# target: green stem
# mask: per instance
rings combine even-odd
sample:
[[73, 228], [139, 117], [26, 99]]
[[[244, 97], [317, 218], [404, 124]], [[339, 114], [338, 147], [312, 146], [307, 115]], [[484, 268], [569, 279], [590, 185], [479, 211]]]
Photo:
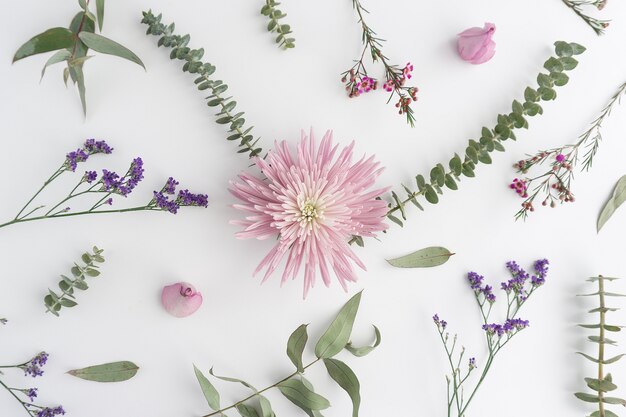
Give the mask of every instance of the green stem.
[[[277, 382], [276, 383], [256, 392], [253, 394], [229, 406], [213, 412], [202, 417], [209, 417], [220, 414], [223, 414], [223, 412], [234, 408], [241, 404], [242, 404], [251, 399], [258, 396], [264, 392], [276, 387], [280, 384], [288, 380], [301, 373], [302, 372], [296, 371], [295, 372]], [[321, 360], [321, 358], [317, 358], [312, 362], [302, 368], [305, 370], [307, 369]]]
[[20, 404], [26, 411], [30, 417], [31, 414], [30, 411], [27, 407], [25, 403], [5, 384], [1, 379], [0, 381], [0, 385], [4, 387]]
[[39, 194], [53, 181], [60, 175], [65, 171], [62, 166], [47, 180], [46, 180], [39, 190], [33, 195], [17, 214], [14, 219], [14, 220], [18, 220], [20, 216]]
[[[604, 343], [605, 333], [605, 329], [604, 329], [606, 312], [605, 307], [604, 280], [601, 274], [598, 279], [599, 286], [600, 308], [600, 333], [598, 359], [598, 381], [604, 381], [604, 373], [603, 366], [605, 345]], [[598, 391], [600, 417], [605, 417], [604, 403], [603, 400], [604, 396], [604, 392], [601, 390]]]

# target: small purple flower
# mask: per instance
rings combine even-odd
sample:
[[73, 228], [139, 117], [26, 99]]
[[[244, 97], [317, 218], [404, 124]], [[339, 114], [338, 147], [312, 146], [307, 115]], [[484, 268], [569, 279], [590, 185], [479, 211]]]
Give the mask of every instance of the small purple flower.
[[112, 205], [113, 203], [113, 198], [108, 198], [105, 202], [105, 204]]
[[471, 370], [477, 367], [476, 363], [476, 359], [473, 357], [469, 359], [469, 366], [470, 370]]
[[480, 292], [484, 278], [483, 276], [479, 275], [475, 272], [469, 272], [467, 277], [470, 283], [470, 287], [474, 290], [478, 292]]
[[561, 163], [565, 160], [565, 156], [563, 154], [559, 153], [560, 154], [556, 155], [556, 161], [560, 163]]
[[45, 352], [40, 352], [39, 354], [30, 360], [27, 364], [22, 367], [25, 373], [25, 377], [29, 375], [33, 377], [42, 376], [44, 371], [41, 369], [47, 362], [49, 355]]
[[494, 323], [490, 324], [486, 324], [482, 326], [482, 329], [486, 331], [489, 335], [496, 335], [497, 333], [498, 337], [500, 337], [504, 335], [505, 331], [502, 325]]
[[88, 154], [96, 154], [98, 153], [111, 154], [113, 150], [104, 140], [97, 141], [94, 139], [87, 139], [84, 145], [84, 149], [90, 153]]
[[86, 171], [84, 176], [82, 180], [90, 184], [97, 179], [97, 172], [95, 171]]
[[170, 176], [161, 190], [162, 191], [153, 191], [153, 199], [149, 204], [171, 213], [176, 214], [179, 208], [185, 206], [193, 206], [208, 207], [208, 196], [205, 194], [196, 194], [192, 193], [187, 189], [180, 191], [175, 199], [171, 200], [168, 195], [172, 195], [175, 193], [176, 187], [179, 183]]
[[35, 398], [37, 398], [37, 393], [38, 389], [36, 388], [28, 388], [30, 389], [22, 390], [22, 391], [29, 399], [31, 402], [34, 401]]
[[175, 215], [180, 207], [174, 200], [170, 200], [167, 196], [162, 193], [164, 192], [159, 192], [153, 191], [154, 196], [153, 201], [154, 205], [159, 208], [169, 212]]
[[489, 286], [490, 285], [485, 285], [485, 286], [481, 291], [483, 294], [486, 300], [491, 304], [495, 303], [496, 299], [495, 293], [494, 295], [493, 292], [493, 287]]
[[103, 186], [106, 191], [114, 191], [120, 184], [119, 180], [120, 176], [115, 172], [104, 169], [102, 171], [102, 176], [101, 180], [103, 184]]
[[434, 324], [435, 323], [441, 330], [445, 330], [446, 326], [447, 328], [447, 323], [445, 320], [441, 320], [438, 315], [439, 314], [435, 314], [433, 317]]
[[549, 262], [547, 259], [543, 259], [535, 261], [534, 266], [535, 271], [536, 275], [531, 276], [531, 284], [534, 286], [540, 286], [544, 284], [548, 272], [548, 268]]
[[179, 184], [180, 183], [171, 177], [169, 177], [162, 191], [167, 194], [174, 194], [176, 190], [176, 188]]
[[181, 206], [195, 206], [208, 207], [208, 196], [204, 194], [193, 194], [186, 189], [179, 191], [177, 200]]
[[76, 169], [79, 162], [84, 162], [88, 159], [89, 155], [82, 149], [78, 149], [75, 151], [69, 152], [66, 156], [65, 167], [74, 173]]
[[65, 411], [62, 406], [52, 408], [46, 407], [37, 412], [36, 417], [54, 417], [58, 415], [65, 415]]

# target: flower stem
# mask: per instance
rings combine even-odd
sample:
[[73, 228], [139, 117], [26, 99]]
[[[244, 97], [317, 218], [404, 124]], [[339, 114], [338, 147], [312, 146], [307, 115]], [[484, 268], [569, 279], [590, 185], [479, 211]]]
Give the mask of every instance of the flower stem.
[[30, 410], [29, 410], [24, 402], [1, 380], [0, 381], [0, 385], [6, 389], [20, 404], [26, 411], [30, 417], [31, 413]]
[[[296, 371], [276, 383], [256, 392], [253, 394], [229, 406], [213, 412], [202, 417], [209, 417], [214, 416], [219, 414], [223, 414], [223, 412], [234, 408], [241, 404], [242, 404], [251, 399], [258, 396], [264, 392], [276, 387], [280, 384], [288, 380], [301, 373], [302, 372]], [[305, 370], [307, 369], [321, 360], [322, 359], [318, 358], [313, 361], [307, 365], [302, 368]]]
[[[599, 276], [598, 282], [599, 286], [600, 308], [600, 333], [598, 357], [598, 380], [602, 382], [604, 379], [604, 372], [603, 368], [605, 344], [604, 342], [605, 332], [605, 328], [604, 330], [606, 311], [605, 307], [604, 280], [601, 274]], [[605, 416], [604, 404], [603, 400], [604, 396], [604, 392], [599, 389], [598, 394], [600, 416]]]
[[60, 175], [65, 171], [62, 166], [47, 180], [46, 180], [39, 190], [33, 195], [17, 214], [14, 219], [14, 220], [18, 220], [20, 216], [33, 201], [46, 187]]

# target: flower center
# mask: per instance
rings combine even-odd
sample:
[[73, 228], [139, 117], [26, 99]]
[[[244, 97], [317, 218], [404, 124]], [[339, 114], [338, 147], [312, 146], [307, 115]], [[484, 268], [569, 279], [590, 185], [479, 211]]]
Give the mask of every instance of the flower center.
[[323, 213], [319, 211], [314, 202], [310, 200], [306, 200], [300, 207], [300, 215], [298, 219], [301, 225], [301, 226], [305, 227], [313, 223], [313, 222], [321, 217]]

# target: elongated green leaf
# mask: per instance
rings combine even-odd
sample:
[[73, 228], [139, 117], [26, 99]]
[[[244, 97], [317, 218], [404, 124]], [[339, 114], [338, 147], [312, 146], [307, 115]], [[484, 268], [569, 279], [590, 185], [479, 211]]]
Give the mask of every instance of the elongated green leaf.
[[255, 392], [259, 392], [258, 391], [255, 387], [243, 380], [235, 378], [216, 375], [213, 370], [213, 368], [212, 367], [209, 371], [210, 374], [216, 378], [217, 378], [224, 381], [236, 383], [239, 383], [252, 390]]
[[98, 52], [117, 56], [126, 59], [139, 65], [145, 69], [145, 66], [139, 57], [127, 48], [116, 42], [98, 34], [86, 32], [80, 32], [78, 35], [82, 42], [90, 48]]
[[362, 291], [355, 295], [344, 305], [328, 328], [318, 341], [315, 348], [315, 353], [318, 358], [328, 358], [332, 357], [341, 351], [349, 341], [351, 334], [354, 322], [359, 307]]
[[119, 382], [129, 380], [137, 374], [139, 367], [132, 362], [126, 361], [119, 361], [121, 362], [116, 362], [97, 365], [75, 370], [68, 371], [68, 374], [86, 380], [98, 382]]
[[[310, 390], [314, 392], [316, 390], [315, 389], [313, 385], [310, 381], [305, 378], [303, 374], [300, 374], [299, 377], [303, 384]], [[324, 417], [321, 411], [317, 410], [303, 409], [308, 416], [311, 417]]]
[[289, 379], [278, 384], [277, 386], [281, 393], [293, 403], [304, 410], [322, 410], [330, 407], [329, 401], [325, 398], [306, 387], [303, 382], [297, 379]]
[[99, 30], [102, 31], [104, 16], [104, 14], [105, 0], [96, 0], [97, 20], [98, 20]]
[[258, 396], [261, 410], [262, 417], [275, 417], [275, 413], [274, 413], [269, 400], [265, 397], [261, 395]]
[[302, 360], [302, 355], [305, 347], [308, 340], [307, 325], [303, 324], [298, 327], [291, 335], [289, 338], [287, 348], [287, 354], [292, 363], [296, 366], [298, 372], [304, 372]]
[[573, 394], [582, 401], [593, 403], [597, 403], [599, 402], [599, 398], [597, 395], [585, 393], [579, 393], [581, 392]]
[[42, 70], [41, 77], [42, 78], [44, 77], [46, 69], [50, 66], [67, 60], [69, 57], [70, 59], [71, 54], [67, 49], [63, 49], [58, 51], [54, 54], [48, 60], [45, 64]]
[[625, 406], [626, 406], [626, 400], [620, 398], [610, 397], [604, 397], [602, 401], [603, 403], [620, 405]]
[[448, 261], [448, 259], [455, 253], [452, 253], [447, 249], [443, 247], [428, 247], [398, 258], [387, 260], [390, 265], [401, 268], [416, 268], [433, 267], [441, 265]]
[[329, 374], [334, 381], [347, 392], [351, 399], [353, 407], [352, 417], [358, 417], [361, 400], [360, 391], [360, 384], [357, 377], [348, 365], [341, 361], [330, 358], [324, 359], [324, 363]]
[[236, 406], [237, 411], [239, 412], [242, 417], [260, 417], [256, 409], [250, 406], [248, 406], [244, 404], [240, 404]]
[[609, 410], [605, 409], [604, 411], [604, 415], [602, 416], [600, 412], [601, 411], [596, 411], [591, 414], [590, 417], [619, 417], [618, 415], [614, 413]]
[[[610, 364], [616, 362], [624, 356], [626, 356], [626, 354], [621, 354], [612, 358], [601, 361], [602, 364]], [[596, 358], [581, 352], [575, 352], [583, 356], [589, 360], [595, 363], [600, 363], [600, 361]]]
[[604, 206], [602, 210], [598, 219], [597, 226], [597, 231], [599, 232], [606, 222], [611, 218], [614, 213], [621, 205], [626, 199], [626, 175], [623, 175], [618, 181], [614, 189], [613, 193], [611, 197]]
[[605, 379], [603, 381], [593, 378], [585, 378], [586, 384], [587, 382], [588, 387], [596, 391], [600, 391], [607, 392], [617, 389], [617, 386], [610, 381]]
[[365, 356], [375, 349], [375, 348], [379, 346], [381, 342], [381, 335], [379, 329], [373, 325], [375, 333], [375, 340], [373, 346], [354, 347], [350, 341], [345, 348], [347, 350], [355, 356], [360, 357]]
[[595, 343], [602, 344], [608, 344], [615, 345], [617, 342], [613, 340], [605, 338], [602, 338], [602, 339], [598, 336], [591, 335], [593, 336], [588, 336], [588, 339], [593, 342]]
[[73, 34], [68, 28], [56, 27], [48, 30], [35, 36], [25, 43], [18, 49], [13, 58], [13, 62], [14, 62], [33, 55], [72, 47], [73, 43]]
[[218, 392], [208, 379], [204, 375], [194, 364], [194, 371], [208, 405], [214, 410], [220, 410], [220, 397]]

